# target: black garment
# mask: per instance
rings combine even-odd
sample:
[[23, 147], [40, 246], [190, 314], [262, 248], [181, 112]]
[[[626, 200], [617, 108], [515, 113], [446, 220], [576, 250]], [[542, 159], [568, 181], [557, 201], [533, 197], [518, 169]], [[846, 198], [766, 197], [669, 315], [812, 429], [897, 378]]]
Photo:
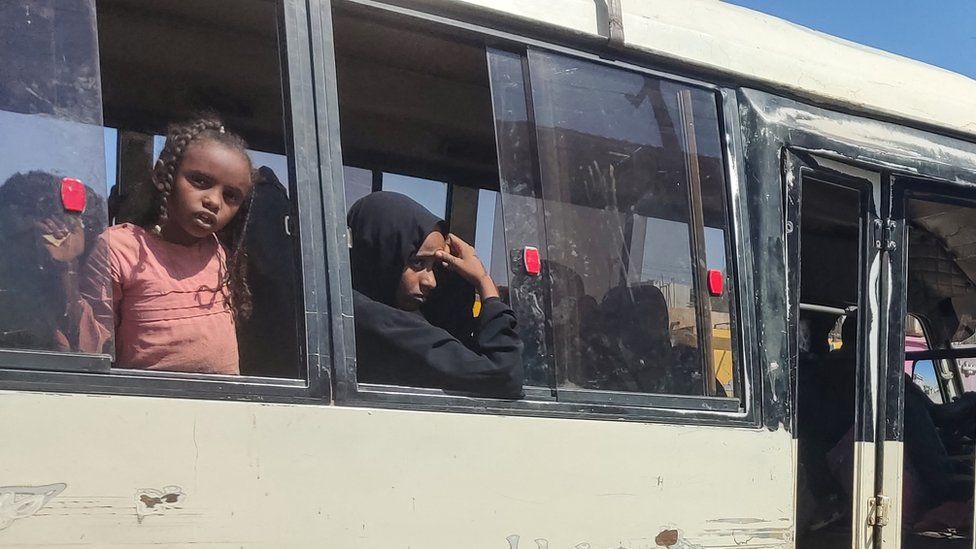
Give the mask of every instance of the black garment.
[[296, 305], [298, 301], [296, 286], [295, 243], [286, 226], [291, 214], [291, 203], [285, 188], [270, 167], [262, 166], [258, 171], [251, 204], [246, 239], [248, 283], [252, 293], [252, 315], [239, 323], [238, 331], [241, 371], [242, 375], [289, 378], [301, 378]]
[[511, 309], [498, 298], [485, 299], [478, 319], [472, 347], [468, 347], [446, 330], [433, 325], [419, 312], [403, 311], [369, 299], [359, 292], [354, 292], [355, 317], [359, 379], [364, 382], [440, 388], [492, 396], [520, 398], [522, 394], [521, 343], [515, 331], [516, 319]]
[[406, 263], [432, 231], [445, 231], [445, 223], [405, 195], [388, 192], [375, 192], [361, 199], [352, 206], [347, 217], [352, 243], [351, 255], [354, 295], [354, 312], [357, 342], [357, 372], [359, 381], [365, 382], [439, 388], [499, 397], [518, 398], [522, 396], [523, 371], [521, 358], [522, 344], [516, 332], [516, 319], [511, 309], [498, 298], [485, 299], [478, 319], [471, 316], [474, 289], [452, 273], [438, 271], [436, 275], [438, 284], [420, 311], [408, 312], [396, 308], [396, 291]]

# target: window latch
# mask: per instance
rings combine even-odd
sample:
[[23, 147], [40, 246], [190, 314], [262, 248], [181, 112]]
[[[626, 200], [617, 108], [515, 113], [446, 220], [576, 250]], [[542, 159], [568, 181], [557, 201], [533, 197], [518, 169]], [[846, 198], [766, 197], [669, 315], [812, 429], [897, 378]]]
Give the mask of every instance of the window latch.
[[869, 499], [868, 504], [868, 525], [873, 526], [882, 527], [887, 525], [889, 521], [890, 509], [890, 497], [880, 494]]

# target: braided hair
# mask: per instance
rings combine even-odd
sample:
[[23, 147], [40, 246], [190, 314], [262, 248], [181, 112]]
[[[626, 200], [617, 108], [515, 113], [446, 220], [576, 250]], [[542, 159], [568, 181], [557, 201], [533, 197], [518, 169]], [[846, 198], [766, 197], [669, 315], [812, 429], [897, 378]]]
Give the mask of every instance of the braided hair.
[[[148, 209], [138, 223], [158, 236], [168, 219], [167, 203], [175, 188], [176, 174], [190, 144], [205, 141], [217, 142], [240, 153], [248, 163], [249, 169], [254, 172], [247, 151], [247, 145], [242, 137], [225, 129], [220, 119], [214, 116], [204, 116], [187, 122], [172, 124], [168, 127], [165, 143], [152, 171], [150, 192], [154, 192]], [[241, 320], [249, 318], [252, 308], [251, 292], [247, 280], [247, 255], [244, 244], [254, 194], [252, 190], [231, 221], [217, 233], [217, 238], [228, 252], [227, 265], [220, 282], [220, 289], [231, 305], [236, 319]]]

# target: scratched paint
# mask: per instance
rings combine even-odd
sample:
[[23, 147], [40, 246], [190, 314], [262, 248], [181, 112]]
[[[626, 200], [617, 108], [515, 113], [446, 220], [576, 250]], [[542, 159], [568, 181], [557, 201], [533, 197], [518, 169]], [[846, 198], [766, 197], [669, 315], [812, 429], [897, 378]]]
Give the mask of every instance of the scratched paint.
[[33, 516], [53, 498], [60, 494], [67, 486], [62, 483], [37, 486], [6, 486], [0, 487], [0, 530], [6, 529], [19, 519], [23, 519]]
[[515, 534], [505, 537], [509, 549], [558, 549], [562, 547], [569, 549], [647, 549], [656, 548], [679, 549], [702, 549], [733, 546], [756, 548], [774, 548], [791, 547], [794, 538], [790, 520], [785, 518], [778, 521], [769, 521], [753, 518], [728, 518], [709, 521], [710, 527], [705, 529], [697, 535], [687, 536], [684, 530], [673, 524], [660, 527], [660, 531], [656, 536], [636, 539], [618, 540], [610, 545], [601, 545], [583, 541], [564, 546], [552, 544], [547, 538], [524, 539], [519, 535]]

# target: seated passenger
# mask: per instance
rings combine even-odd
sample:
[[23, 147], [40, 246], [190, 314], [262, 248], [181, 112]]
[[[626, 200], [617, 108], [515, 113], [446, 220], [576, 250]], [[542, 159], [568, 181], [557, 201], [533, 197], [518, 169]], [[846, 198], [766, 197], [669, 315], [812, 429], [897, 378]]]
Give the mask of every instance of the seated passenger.
[[[586, 334], [587, 349], [591, 354], [588, 361], [587, 386], [607, 390], [655, 393], [683, 393], [688, 389], [686, 381], [674, 376], [672, 370], [676, 365], [670, 338], [669, 316], [666, 301], [660, 289], [649, 283], [632, 286], [622, 285], [613, 288], [605, 295], [601, 304], [601, 322]], [[696, 386], [700, 395], [701, 383], [700, 376]]]
[[141, 186], [151, 192], [150, 209], [142, 214], [139, 224], [126, 223], [109, 228], [99, 239], [99, 246], [86, 265], [87, 278], [98, 280], [99, 273], [111, 273], [110, 284], [91, 284], [85, 294], [104, 326], [114, 321], [117, 367], [205, 373], [239, 374], [236, 323], [250, 313], [250, 296], [244, 272], [246, 266], [243, 244], [253, 186], [252, 168], [243, 139], [225, 130], [219, 119], [209, 117], [171, 126], [152, 175], [153, 186]]
[[101, 340], [78, 342], [78, 327], [82, 317], [91, 313], [90, 309], [83, 308], [78, 294], [80, 266], [91, 252], [98, 237], [106, 225], [104, 200], [88, 187], [84, 187], [85, 207], [83, 212], [67, 212], [61, 200], [61, 177], [40, 171], [14, 174], [0, 186], [0, 266], [0, 347], [60, 351], [77, 351], [81, 347], [98, 347], [108, 339], [108, 332], [95, 333]]
[[[914, 511], [909, 518], [918, 518], [924, 512], [937, 507], [947, 501], [968, 501], [973, 497], [973, 482], [971, 476], [963, 475], [966, 469], [950, 457], [940, 435], [940, 429], [947, 430], [956, 425], [970, 423], [976, 407], [976, 395], [966, 392], [963, 399], [936, 405], [906, 373], [904, 399], [904, 446], [905, 458], [918, 481], [912, 483], [911, 490], [906, 490], [906, 499], [911, 496], [910, 508]], [[912, 520], [906, 520], [907, 525], [911, 525]]]
[[[351, 258], [359, 382], [440, 388], [496, 397], [518, 398], [522, 396], [523, 373], [521, 356], [522, 344], [516, 333], [516, 318], [511, 309], [499, 299], [496, 287], [471, 246], [454, 235], [446, 233], [445, 223], [408, 197], [393, 192], [376, 192], [359, 200], [351, 207], [347, 219], [351, 234]], [[482, 301], [480, 315], [474, 319], [471, 312], [476, 289]]]

